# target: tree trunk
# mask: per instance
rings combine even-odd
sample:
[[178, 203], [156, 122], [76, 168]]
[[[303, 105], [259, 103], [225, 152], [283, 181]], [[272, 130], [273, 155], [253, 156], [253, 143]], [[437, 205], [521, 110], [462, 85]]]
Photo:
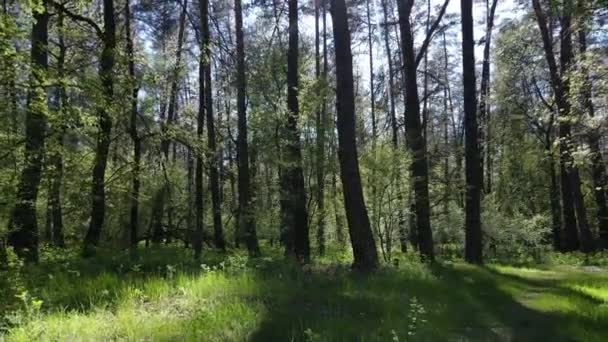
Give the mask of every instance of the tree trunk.
[[353, 268], [362, 271], [367, 271], [375, 269], [378, 263], [378, 257], [367, 211], [364, 201], [358, 162], [355, 132], [355, 115], [354, 90], [352, 66], [351, 40], [348, 25], [346, 6], [344, 0], [334, 0], [332, 8], [336, 65], [336, 75], [337, 83], [336, 88], [337, 112], [338, 150], [340, 166], [340, 172], [343, 188], [345, 207], [354, 257]]
[[[484, 189], [485, 193], [490, 193], [492, 180], [491, 171], [490, 130], [490, 116], [488, 102], [488, 98], [490, 91], [490, 52], [492, 33], [494, 22], [494, 15], [498, 0], [492, 0], [491, 7], [488, 0], [486, 0], [486, 12], [487, 10], [486, 23], [485, 42], [484, 47], [479, 102], [479, 120], [481, 127], [479, 132], [480, 156], [480, 162], [482, 181], [483, 185], [483, 179], [487, 179]], [[485, 160], [487, 167], [484, 168], [484, 151], [487, 156]], [[485, 152], [484, 150], [485, 143]]]
[[463, 71], [465, 144], [465, 167], [466, 189], [465, 212], [465, 260], [470, 263], [482, 263], [482, 235], [480, 213], [481, 209], [480, 198], [482, 182], [478, 136], [479, 130], [476, 112], [476, 91], [474, 46], [473, 27], [472, 0], [461, 0], [462, 26]]
[[235, 0], [236, 43], [237, 65], [237, 103], [238, 123], [237, 152], [238, 174], [239, 210], [239, 229], [243, 234], [248, 250], [250, 256], [258, 256], [260, 253], [255, 224], [255, 219], [251, 204], [251, 186], [249, 164], [247, 133], [246, 94], [246, 85], [244, 43], [242, 25], [243, 25], [241, 0]]
[[[202, 251], [204, 230], [203, 183], [203, 154], [201, 149], [195, 149], [194, 152], [196, 156], [194, 181], [195, 229], [193, 236], [193, 247], [195, 260], [200, 260]], [[205, 57], [201, 51], [201, 55], [199, 59], [199, 95], [197, 119], [197, 137], [200, 142], [203, 138], [203, 134], [205, 115], [205, 92], [204, 88], [205, 84]], [[200, 6], [200, 14], [202, 15], [205, 7], [207, 8], [205, 1], [201, 1]], [[203, 44], [201, 39], [201, 49]]]
[[64, 166], [63, 162], [64, 144], [64, 138], [66, 123], [66, 117], [67, 95], [63, 78], [65, 75], [65, 60], [67, 49], [64, 38], [64, 15], [62, 11], [59, 11], [57, 20], [58, 32], [58, 40], [57, 71], [59, 79], [59, 83], [55, 100], [57, 104], [56, 108], [59, 116], [59, 123], [53, 129], [53, 135], [56, 145], [49, 161], [52, 169], [51, 176], [51, 183], [49, 195], [50, 207], [51, 214], [52, 240], [53, 245], [57, 247], [65, 247], [64, 235], [62, 202], [61, 197], [61, 191], [63, 180], [63, 172]]
[[551, 83], [559, 113], [559, 119], [558, 136], [560, 142], [559, 146], [560, 176], [560, 190], [562, 202], [562, 226], [560, 235], [562, 236], [561, 250], [565, 252], [578, 250], [579, 246], [579, 241], [577, 227], [577, 223], [572, 195], [572, 188], [567, 165], [571, 159], [569, 144], [570, 138], [570, 125], [568, 120], [563, 120], [569, 112], [569, 107], [566, 102], [563, 84], [560, 78], [554, 53], [553, 51], [552, 38], [549, 32], [545, 15], [541, 6], [539, 0], [533, 0], [533, 5], [537, 21], [541, 34], [544, 52], [549, 67]]
[[91, 218], [89, 228], [86, 235], [84, 243], [84, 255], [89, 256], [94, 252], [92, 248], [99, 244], [102, 229], [105, 216], [105, 174], [109, 149], [111, 141], [112, 123], [112, 119], [108, 109], [113, 101], [113, 97], [114, 85], [113, 81], [114, 57], [114, 50], [116, 45], [114, 7], [114, 0], [103, 0], [104, 19], [103, 48], [100, 63], [100, 68], [99, 75], [102, 83], [103, 103], [98, 107], [99, 127], [93, 172], [91, 197], [92, 201]]
[[397, 200], [400, 207], [398, 215], [398, 227], [401, 252], [407, 252], [407, 231], [403, 207], [403, 196], [400, 188], [402, 180], [401, 179], [400, 171], [397, 166], [399, 164], [397, 151], [399, 147], [398, 142], [398, 124], [396, 115], [395, 94], [395, 85], [393, 64], [392, 53], [390, 43], [390, 30], [388, 12], [388, 0], [382, 0], [383, 20], [383, 37], [387, 59], [389, 78], [389, 87], [388, 91], [389, 95], [389, 113], [391, 129], [391, 140], [395, 155], [395, 169], [394, 167], [395, 186], [398, 188], [397, 193]]
[[[552, 222], [552, 239], [554, 250], [558, 251], [562, 249], [561, 242], [561, 237], [560, 232], [562, 223], [561, 220], [561, 208], [559, 187], [558, 180], [558, 176], [556, 173], [556, 164], [552, 149], [553, 142], [552, 135], [552, 123], [546, 132], [545, 143], [545, 149], [549, 163], [548, 164], [550, 178], [551, 180], [549, 194]], [[551, 123], [554, 121], [552, 113]]]
[[212, 83], [211, 76], [211, 46], [208, 9], [208, 0], [200, 0], [200, 9], [202, 40], [200, 49], [201, 51], [201, 57], [203, 60], [205, 77], [204, 84], [208, 145], [210, 157], [209, 168], [209, 185], [211, 193], [214, 233], [214, 242], [217, 248], [224, 250], [226, 248], [222, 224], [220, 190], [218, 168], [218, 163], [221, 156], [218, 152], [216, 145], [215, 123], [213, 115]]
[[434, 261], [433, 237], [430, 222], [430, 209], [428, 185], [428, 170], [426, 150], [426, 143], [422, 134], [420, 119], [420, 104], [418, 92], [416, 69], [417, 65], [414, 53], [413, 37], [409, 18], [414, 1], [400, 0], [398, 8], [401, 36], [401, 48], [403, 56], [406, 95], [405, 104], [405, 123], [407, 144], [412, 154], [411, 172], [414, 185], [414, 201], [419, 249], [423, 259]]
[[[567, 157], [565, 165], [568, 178], [570, 178], [570, 184], [578, 229], [580, 236], [581, 250], [584, 252], [591, 252], [594, 248], [594, 244], [593, 239], [587, 219], [586, 209], [581, 190], [581, 181], [578, 167], [574, 163], [572, 155], [572, 149], [575, 143], [570, 132], [570, 126], [568, 123], [568, 129], [564, 141], [569, 144], [564, 148], [568, 150], [565, 157]], [[563, 98], [560, 112], [565, 118], [572, 119], [571, 104], [569, 97], [570, 89], [570, 78], [568, 74], [570, 71], [573, 58], [572, 39], [572, 34], [571, 13], [573, 9], [572, 0], [566, 0], [563, 4], [561, 20], [560, 43], [560, 63], [562, 79], [562, 94]]]
[[289, 16], [289, 42], [287, 58], [287, 100], [288, 114], [284, 134], [284, 145], [282, 146], [283, 164], [280, 182], [282, 195], [285, 205], [281, 206], [284, 228], [288, 232], [286, 237], [294, 239], [287, 243], [286, 255], [293, 254], [301, 263], [309, 263], [310, 257], [308, 216], [306, 205], [306, 198], [302, 162], [300, 135], [297, 125], [299, 117], [298, 90], [298, 41], [299, 37], [298, 26], [298, 0], [288, 0]]
[[32, 73], [30, 77], [30, 87], [27, 98], [27, 107], [25, 127], [25, 160], [24, 167], [21, 173], [17, 189], [17, 203], [13, 209], [9, 225], [8, 244], [14, 248], [15, 253], [28, 261], [38, 262], [38, 232], [36, 214], [36, 205], [44, 151], [44, 140], [46, 132], [46, 118], [47, 96], [44, 84], [48, 67], [48, 25], [49, 17], [47, 9], [47, 1], [43, 0], [41, 10], [34, 13], [34, 23], [32, 28], [31, 49], [30, 59], [32, 66]]
[[[596, 128], [592, 128], [587, 137], [588, 142], [591, 154], [591, 165], [594, 197], [597, 209], [597, 215], [599, 235], [599, 244], [601, 248], [608, 249], [608, 208], [606, 196], [606, 175], [605, 166], [600, 147], [600, 138], [601, 136]], [[593, 102], [593, 95], [592, 86], [586, 59], [586, 51], [587, 47], [586, 30], [586, 22], [579, 22], [578, 37], [581, 65], [581, 71], [584, 81], [582, 92], [584, 106], [590, 118], [595, 118], [595, 110]], [[585, 18], [585, 9], [584, 1], [579, 0], [578, 3], [580, 12], [578, 17]]]
[[135, 252], [138, 241], [138, 231], [140, 178], [141, 156], [141, 139], [138, 134], [137, 128], [138, 102], [138, 95], [139, 89], [135, 74], [135, 61], [131, 28], [131, 22], [130, 1], [127, 0], [125, 6], [125, 18], [126, 46], [128, 61], [128, 69], [130, 82], [132, 82], [131, 95], [131, 107], [129, 133], [133, 142], [134, 156], [132, 175], [133, 179], [132, 184], [130, 210], [130, 248]]
[[[317, 211], [317, 226], [316, 237], [319, 255], [323, 256], [325, 253], [326, 242], [325, 233], [325, 179], [325, 126], [327, 125], [326, 112], [326, 96], [325, 94], [327, 82], [326, 74], [327, 70], [326, 15], [326, 7], [325, 2], [315, 1], [315, 73], [318, 84], [317, 88], [324, 93], [317, 94], [323, 97], [320, 108], [317, 108], [316, 115], [316, 176], [317, 187], [316, 189]], [[323, 26], [323, 53], [324, 67], [321, 75], [320, 50], [319, 13], [319, 5], [322, 6]]]

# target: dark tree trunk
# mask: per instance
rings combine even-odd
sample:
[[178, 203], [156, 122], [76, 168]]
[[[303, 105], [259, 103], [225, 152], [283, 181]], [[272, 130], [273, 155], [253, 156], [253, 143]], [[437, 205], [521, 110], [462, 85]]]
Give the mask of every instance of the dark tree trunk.
[[[608, 249], [608, 208], [606, 196], [606, 175], [605, 166], [600, 147], [600, 134], [596, 128], [592, 128], [587, 137], [588, 142], [591, 154], [591, 163], [594, 197], [597, 209], [597, 215], [599, 235], [599, 246], [604, 249]], [[584, 106], [590, 118], [595, 117], [595, 108], [593, 102], [593, 96], [591, 80], [586, 62], [586, 57], [587, 43], [585, 22], [579, 22], [578, 39], [582, 65], [581, 70], [584, 81], [582, 92]], [[585, 12], [584, 1], [579, 0], [578, 3], [580, 11], [579, 17], [584, 18]]]
[[246, 92], [246, 81], [243, 30], [242, 29], [243, 21], [241, 0], [235, 0], [236, 43], [237, 65], [237, 103], [238, 123], [237, 152], [238, 174], [239, 210], [239, 230], [243, 233], [250, 257], [260, 255], [260, 251], [257, 237], [254, 214], [252, 204], [251, 185], [249, 165], [249, 159], [247, 135]]
[[[566, 148], [570, 150], [568, 154], [568, 161], [566, 164], [566, 171], [570, 180], [574, 206], [580, 239], [581, 247], [582, 252], [591, 252], [594, 248], [594, 242], [587, 219], [586, 209], [581, 190], [581, 182], [579, 170], [574, 163], [571, 151], [575, 143], [569, 130], [565, 141], [569, 142]], [[560, 112], [565, 118], [575, 114], [571, 110], [571, 103], [569, 98], [570, 88], [570, 79], [568, 75], [570, 71], [573, 58], [572, 39], [572, 33], [573, 27], [571, 21], [571, 14], [573, 10], [572, 0], [566, 0], [563, 4], [561, 20], [560, 43], [560, 62], [562, 79], [563, 95], [563, 106]]]
[[131, 99], [131, 107], [129, 133], [133, 142], [134, 156], [132, 175], [133, 179], [132, 184], [130, 210], [130, 223], [129, 227], [130, 237], [130, 248], [135, 252], [138, 241], [139, 195], [140, 189], [141, 139], [138, 134], [137, 128], [138, 102], [138, 95], [139, 89], [135, 74], [135, 61], [131, 28], [131, 22], [130, 1], [127, 0], [125, 6], [125, 18], [126, 46], [128, 61], [128, 70], [130, 82], [132, 82]]
[[558, 178], [556, 171], [556, 167], [555, 158], [552, 152], [552, 146], [553, 142], [551, 138], [551, 128], [549, 128], [546, 133], [545, 145], [545, 149], [549, 163], [549, 173], [551, 181], [549, 194], [552, 222], [552, 240], [554, 248], [557, 251], [561, 250], [561, 238], [560, 234], [561, 226], [561, 208]]
[[215, 122], [213, 115], [212, 83], [211, 72], [211, 47], [208, 8], [208, 0], [200, 0], [200, 6], [202, 41], [201, 46], [201, 58], [203, 59], [205, 76], [204, 85], [207, 126], [207, 135], [210, 158], [209, 167], [209, 185], [211, 193], [215, 246], [221, 250], [225, 250], [226, 246], [223, 232], [221, 210], [220, 186], [219, 181], [218, 165], [221, 156], [218, 151], [216, 144]]
[[47, 9], [47, 1], [43, 0], [41, 11], [34, 13], [34, 23], [32, 28], [31, 53], [30, 58], [32, 66], [32, 73], [30, 77], [30, 87], [27, 98], [27, 107], [25, 127], [25, 160], [24, 167], [21, 173], [17, 189], [17, 203], [13, 209], [9, 225], [8, 244], [14, 248], [15, 253], [28, 261], [38, 262], [38, 233], [36, 213], [36, 205], [44, 151], [44, 141], [46, 130], [45, 108], [47, 107], [46, 92], [44, 84], [48, 67], [48, 25], [49, 17]]
[[[488, 102], [488, 98], [490, 91], [490, 52], [492, 33], [494, 22], [494, 15], [498, 0], [492, 0], [491, 7], [488, 0], [486, 0], [486, 9], [487, 13], [486, 20], [486, 24], [485, 41], [483, 53], [483, 59], [479, 100], [479, 122], [481, 126], [479, 133], [480, 155], [480, 163], [482, 180], [487, 179], [484, 189], [485, 193], [490, 193], [492, 180], [491, 171], [490, 127], [490, 116]], [[486, 155], [485, 162], [488, 166], [484, 168], [484, 151]]]
[[63, 79], [65, 72], [65, 60], [67, 49], [64, 38], [64, 13], [59, 11], [57, 20], [58, 34], [58, 39], [57, 72], [60, 80], [55, 98], [57, 111], [59, 116], [59, 123], [53, 127], [52, 135], [55, 141], [54, 151], [51, 156], [49, 161], [51, 168], [51, 185], [49, 191], [49, 198], [52, 233], [52, 242], [55, 247], [65, 247], [61, 193], [63, 178], [63, 168], [64, 138], [66, 123], [65, 124], [66, 117], [67, 95]]
[[[322, 1], [315, 1], [315, 73], [317, 80], [323, 88], [318, 85], [318, 89], [324, 93], [318, 95], [323, 96], [321, 105], [316, 112], [316, 178], [317, 186], [316, 190], [317, 210], [318, 212], [316, 237], [319, 255], [324, 255], [326, 246], [325, 227], [325, 151], [325, 126], [327, 125], [326, 112], [327, 112], [325, 91], [327, 83], [326, 73], [327, 71], [326, 14], [326, 4]], [[324, 63], [321, 75], [320, 50], [319, 13], [319, 6], [322, 6], [323, 38], [323, 59]]]
[[[563, 240], [561, 244], [562, 250], [566, 252], [576, 250], [580, 247], [575, 208], [581, 209], [581, 205], [577, 205], [573, 189], [576, 184], [576, 176], [573, 171], [576, 167], [572, 165], [572, 156], [571, 147], [572, 141], [570, 119], [570, 104], [567, 97], [569, 84], [561, 79], [554, 54], [551, 36], [548, 29], [546, 17], [539, 0], [533, 0], [533, 5], [537, 21], [541, 34], [543, 46], [550, 74], [551, 84], [554, 91], [555, 99], [559, 113], [559, 127], [560, 179], [560, 187], [562, 203], [562, 232]], [[562, 30], [560, 34], [561, 48], [560, 60], [563, 72], [568, 70], [572, 52], [570, 31], [570, 20], [567, 14], [562, 23]], [[584, 215], [578, 218], [587, 221]]]
[[416, 72], [417, 64], [414, 52], [413, 37], [409, 18], [414, 1], [399, 0], [398, 12], [399, 18], [404, 69], [406, 95], [405, 102], [405, 123], [407, 144], [412, 154], [411, 172], [414, 184], [414, 201], [419, 250], [423, 258], [430, 261], [434, 260], [434, 252], [432, 232], [430, 222], [430, 209], [428, 185], [428, 170], [426, 150], [426, 143], [422, 134], [420, 118], [420, 103], [418, 93], [417, 77]]
[[378, 263], [378, 256], [364, 200], [358, 162], [355, 132], [355, 118], [354, 87], [352, 65], [351, 41], [347, 17], [347, 10], [344, 0], [334, 0], [332, 8], [336, 65], [336, 98], [338, 142], [338, 151], [340, 166], [340, 172], [343, 188], [345, 207], [354, 257], [353, 268], [362, 271], [367, 271], [375, 269]]
[[113, 100], [114, 83], [113, 85], [114, 51], [116, 45], [115, 28], [114, 5], [113, 0], [104, 0], [103, 5], [104, 15], [103, 50], [101, 55], [99, 75], [102, 83], [103, 103], [98, 107], [99, 127], [93, 172], [91, 197], [92, 201], [91, 218], [89, 228], [86, 235], [84, 243], [84, 256], [90, 255], [93, 251], [92, 248], [98, 245], [100, 240], [105, 214], [105, 174], [109, 149], [111, 141], [112, 123], [112, 119], [108, 109]]
[[482, 182], [478, 136], [479, 130], [476, 112], [476, 91], [474, 46], [472, 4], [472, 0], [461, 0], [463, 65], [464, 109], [465, 145], [465, 168], [466, 188], [465, 211], [465, 260], [470, 263], [482, 263], [482, 235], [480, 213], [481, 209], [480, 198]]
[[[389, 78], [389, 87], [388, 91], [389, 95], [389, 113], [391, 128], [391, 140], [393, 148], [395, 152], [395, 166], [399, 165], [398, 156], [397, 151], [399, 147], [398, 142], [398, 125], [396, 113], [395, 97], [395, 85], [393, 63], [393, 58], [390, 43], [390, 29], [388, 11], [388, 0], [382, 0], [383, 20], [383, 37], [387, 59]], [[398, 204], [400, 207], [398, 215], [398, 227], [401, 252], [407, 252], [407, 230], [405, 222], [405, 216], [403, 208], [403, 196], [400, 190], [401, 182], [402, 182], [398, 167], [394, 168], [395, 185], [398, 189], [397, 198]]]
[[[203, 193], [203, 172], [204, 166], [202, 152], [200, 149], [195, 149], [194, 152], [196, 156], [194, 182], [194, 202], [195, 230], [193, 236], [193, 241], [194, 258], [200, 261], [203, 245], [204, 225], [203, 216], [204, 212]], [[203, 139], [203, 135], [205, 116], [205, 93], [204, 89], [205, 77], [205, 56], [201, 53], [199, 60], [199, 98], [197, 118], [197, 137], [199, 141]], [[204, 11], [203, 7], [207, 8], [204, 0], [200, 4], [200, 15]], [[201, 45], [203, 44], [201, 39]]]
[[299, 117], [298, 90], [298, 41], [299, 37], [298, 26], [298, 5], [297, 0], [288, 0], [289, 14], [289, 44], [287, 56], [287, 100], [288, 114], [284, 131], [284, 143], [282, 147], [283, 161], [280, 184], [284, 203], [281, 214], [285, 225], [284, 229], [288, 232], [286, 237], [294, 239], [286, 244], [286, 254], [293, 254], [301, 263], [309, 263], [310, 257], [308, 216], [306, 205], [306, 198], [302, 162], [300, 135], [297, 125]]

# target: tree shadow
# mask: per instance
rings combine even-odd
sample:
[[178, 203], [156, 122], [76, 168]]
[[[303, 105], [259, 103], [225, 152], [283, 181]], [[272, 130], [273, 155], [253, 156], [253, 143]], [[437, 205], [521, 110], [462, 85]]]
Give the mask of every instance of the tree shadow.
[[608, 336], [608, 326], [597, 320], [590, 319], [575, 312], [545, 312], [533, 309], [523, 304], [503, 287], [506, 281], [511, 286], [520, 286], [533, 293], [551, 291], [558, 296], [565, 296], [591, 304], [598, 304], [590, 298], [574, 291], [557, 287], [553, 284], [536, 282], [509, 276], [488, 268], [435, 264], [429, 268], [434, 277], [423, 277], [407, 275], [408, 270], [384, 270], [368, 276], [346, 273], [336, 276], [320, 272], [302, 276], [284, 282], [289, 288], [276, 289], [279, 294], [267, 308], [266, 315], [256, 331], [249, 337], [250, 341], [302, 341], [318, 339], [324, 341], [384, 341], [391, 340], [448, 341], [534, 341], [545, 339], [552, 341], [567, 341], [592, 340], [596, 337]]

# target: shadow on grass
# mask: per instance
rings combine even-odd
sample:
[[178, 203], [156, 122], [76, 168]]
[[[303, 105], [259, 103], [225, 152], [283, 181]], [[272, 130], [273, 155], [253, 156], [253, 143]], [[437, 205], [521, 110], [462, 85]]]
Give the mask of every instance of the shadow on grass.
[[[530, 293], [550, 291], [559, 296], [574, 297], [582, 302], [591, 300], [579, 294], [545, 283], [538, 283], [504, 275], [489, 268], [443, 265], [431, 266], [430, 272], [435, 276], [410, 276], [407, 269], [398, 271], [384, 270], [369, 276], [345, 274], [334, 277], [322, 272], [304, 275], [286, 282], [291, 287], [281, 289], [268, 308], [265, 318], [254, 333], [250, 337], [250, 341], [304, 341], [317, 339], [324, 341], [383, 341], [394, 340], [447, 341], [538, 341], [544, 339], [548, 341], [564, 341], [601, 340], [602, 336], [608, 337], [608, 327], [599, 321], [580, 316], [576, 312], [562, 313], [538, 311], [525, 306], [501, 285], [519, 286]], [[584, 302], [589, 305], [596, 303]]]
[[[141, 334], [144, 338], [186, 339], [191, 335], [195, 341], [205, 336], [211, 340], [290, 341], [543, 341], [608, 341], [607, 309], [602, 315], [589, 314], [601, 303], [591, 297], [564, 287], [555, 279], [531, 279], [503, 273], [489, 267], [443, 264], [428, 266], [415, 263], [403, 264], [401, 269], [382, 269], [371, 275], [354, 274], [344, 267], [326, 265], [304, 271], [276, 256], [250, 261], [251, 277], [229, 278], [223, 284], [242, 284], [244, 288], [217, 289], [217, 298], [193, 298], [202, 304], [211, 303], [211, 307], [196, 306], [193, 311], [184, 311], [183, 316], [172, 317], [175, 321], [170, 335], [166, 335], [162, 326]], [[63, 258], [61, 262], [43, 263], [29, 273], [27, 283], [32, 295], [42, 299], [50, 310], [61, 308], [86, 313], [94, 308], [102, 307], [113, 311], [129, 288], [142, 288], [148, 282], [161, 281], [174, 288], [169, 272], [172, 266], [183, 273], [195, 275], [201, 271], [200, 262], [193, 262], [188, 251], [164, 248], [143, 250], [139, 261], [131, 261], [127, 254], [101, 255], [96, 259]], [[529, 303], [543, 296], [574, 304], [571, 310], [540, 309]], [[207, 251], [203, 260], [208, 265], [220, 264], [228, 256]], [[166, 292], [166, 307], [179, 298], [177, 289]], [[247, 307], [248, 321], [237, 311], [240, 306]], [[102, 295], [102, 289], [110, 289], [115, 296]]]

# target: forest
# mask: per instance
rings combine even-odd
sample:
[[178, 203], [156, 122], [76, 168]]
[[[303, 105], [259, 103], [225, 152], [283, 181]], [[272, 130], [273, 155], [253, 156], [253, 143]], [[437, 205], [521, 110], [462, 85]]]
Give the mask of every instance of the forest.
[[608, 341], [608, 0], [2, 0], [0, 16], [0, 341], [539, 341]]

